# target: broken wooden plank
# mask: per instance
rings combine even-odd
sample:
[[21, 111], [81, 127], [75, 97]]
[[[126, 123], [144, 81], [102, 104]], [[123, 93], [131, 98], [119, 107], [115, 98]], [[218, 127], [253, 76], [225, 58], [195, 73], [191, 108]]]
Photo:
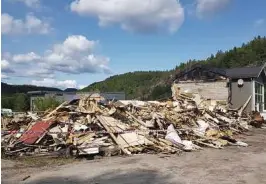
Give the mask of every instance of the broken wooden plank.
[[49, 118], [54, 114], [62, 107], [67, 104], [67, 101], [64, 102], [57, 107], [57, 108], [52, 111], [47, 115], [43, 118], [45, 119]]
[[252, 95], [250, 95], [250, 96], [245, 103], [240, 109], [238, 112], [238, 115], [241, 117], [244, 110], [247, 106], [251, 99]]
[[110, 129], [106, 124], [106, 123], [102, 117], [103, 116], [97, 115], [96, 116], [99, 121], [109, 134], [114, 141], [119, 147], [123, 152], [123, 153], [127, 155], [132, 154], [123, 147], [119, 144], [119, 142], [116, 137], [111, 131]]
[[141, 120], [137, 119], [137, 118], [127, 111], [126, 110], [126, 114], [133, 118], [136, 122], [143, 126], [147, 129], [146, 124], [146, 123]]

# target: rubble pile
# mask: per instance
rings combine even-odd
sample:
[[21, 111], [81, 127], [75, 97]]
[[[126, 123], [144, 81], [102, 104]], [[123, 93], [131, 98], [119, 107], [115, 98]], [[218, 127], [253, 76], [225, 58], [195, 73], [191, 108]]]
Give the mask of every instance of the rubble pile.
[[14, 118], [9, 117], [5, 117], [5, 122], [3, 122], [3, 125], [5, 129], [11, 130], [15, 130], [19, 129], [24, 126], [26, 126], [30, 123], [32, 119], [31, 117], [26, 115], [27, 114], [18, 114], [13, 117]]
[[55, 155], [63, 156], [96, 155], [109, 156], [123, 154], [127, 155], [141, 153], [180, 153], [184, 151], [200, 150], [204, 147], [208, 147], [220, 149], [227, 145], [247, 146], [247, 144], [238, 140], [234, 139], [234, 135], [242, 133], [249, 129], [249, 119], [239, 115], [238, 111], [234, 110], [229, 110], [222, 104], [220, 104], [216, 101], [210, 101], [202, 100], [198, 94], [179, 94], [176, 99], [162, 102], [156, 101], [135, 101], [123, 100], [114, 102], [102, 103], [88, 97], [73, 100], [69, 102], [65, 102], [52, 111], [47, 112], [40, 117], [35, 114], [29, 113], [25, 116], [11, 120], [2, 136], [2, 151], [7, 155]]

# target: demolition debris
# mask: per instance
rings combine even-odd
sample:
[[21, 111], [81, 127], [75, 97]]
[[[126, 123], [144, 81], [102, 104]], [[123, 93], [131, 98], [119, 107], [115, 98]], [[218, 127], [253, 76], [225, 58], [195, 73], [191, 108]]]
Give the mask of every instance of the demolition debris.
[[93, 155], [110, 156], [123, 154], [126, 155], [142, 153], [180, 153], [183, 151], [190, 151], [203, 149], [205, 147], [220, 149], [227, 145], [234, 146], [248, 146], [248, 144], [234, 138], [236, 134], [241, 134], [248, 130], [251, 124], [260, 125], [250, 117], [243, 114], [241, 109], [241, 113], [237, 110], [230, 110], [223, 104], [216, 101], [203, 100], [198, 94], [180, 94], [176, 91], [172, 100], [162, 102], [156, 101], [136, 101], [124, 100], [113, 102], [100, 102], [89, 97], [73, 100], [69, 102], [65, 102], [52, 111], [46, 112], [41, 116], [31, 113], [16, 116], [5, 120], [4, 129], [2, 133], [2, 151], [5, 155], [20, 156], [24, 155], [41, 156], [49, 155], [56, 156], [66, 156]]

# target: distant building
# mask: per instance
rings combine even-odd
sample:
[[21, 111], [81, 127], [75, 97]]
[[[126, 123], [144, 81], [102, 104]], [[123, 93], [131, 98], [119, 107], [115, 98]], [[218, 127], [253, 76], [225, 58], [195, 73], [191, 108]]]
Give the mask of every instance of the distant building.
[[33, 111], [35, 110], [34, 103], [35, 100], [40, 98], [44, 98], [53, 97], [57, 99], [55, 100], [62, 102], [66, 101], [70, 101], [74, 99], [78, 99], [84, 96], [91, 96], [91, 98], [102, 100], [102, 96], [105, 100], [125, 100], [125, 93], [123, 92], [107, 92], [103, 93], [91, 92], [73, 92], [55, 91], [31, 91], [27, 93], [30, 95], [30, 110]]
[[208, 99], [220, 100], [227, 101], [230, 107], [235, 109], [241, 107], [250, 97], [250, 100], [245, 110], [247, 112], [256, 111], [260, 112], [266, 119], [266, 62], [264, 65], [256, 67], [246, 67], [226, 69], [220, 69], [202, 66], [198, 65], [188, 70], [183, 71], [178, 73], [175, 77], [174, 83], [177, 83], [180, 88], [181, 92], [185, 91], [193, 93], [199, 93], [203, 98]]

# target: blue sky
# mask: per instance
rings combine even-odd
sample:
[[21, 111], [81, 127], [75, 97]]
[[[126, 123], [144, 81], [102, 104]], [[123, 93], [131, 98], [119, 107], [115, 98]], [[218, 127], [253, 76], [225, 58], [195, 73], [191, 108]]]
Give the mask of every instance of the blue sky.
[[257, 35], [266, 36], [266, 14], [265, 10], [266, 0], [143, 0], [31, 0], [2, 0], [2, 22], [1, 81], [13, 84], [29, 84], [59, 87], [59, 88], [74, 87], [79, 88], [104, 79], [111, 75], [140, 70], [164, 70], [171, 69], [180, 63], [192, 59], [203, 59], [220, 50], [226, 50], [250, 40]]

